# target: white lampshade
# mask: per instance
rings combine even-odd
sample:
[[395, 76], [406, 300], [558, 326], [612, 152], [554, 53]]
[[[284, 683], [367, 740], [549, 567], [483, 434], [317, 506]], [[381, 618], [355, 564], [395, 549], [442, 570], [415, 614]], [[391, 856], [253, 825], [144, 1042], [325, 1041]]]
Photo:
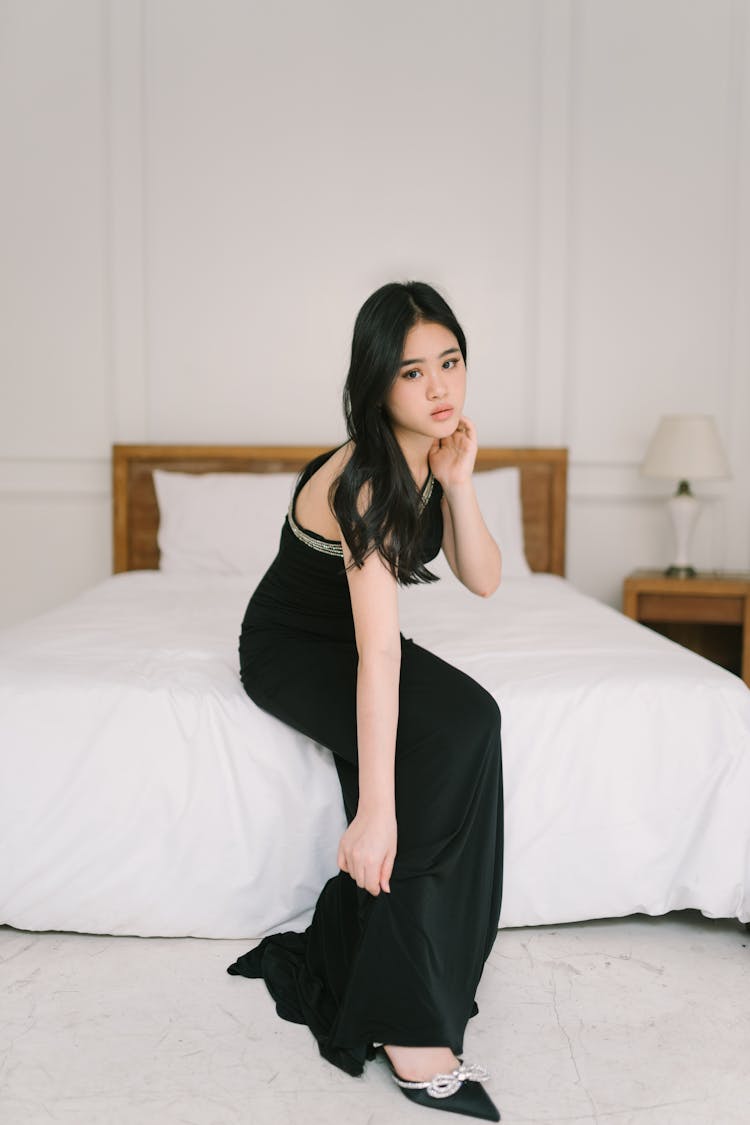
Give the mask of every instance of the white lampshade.
[[683, 414], [662, 416], [648, 448], [640, 470], [641, 475], [679, 480], [730, 479], [732, 474], [713, 417], [708, 415]]

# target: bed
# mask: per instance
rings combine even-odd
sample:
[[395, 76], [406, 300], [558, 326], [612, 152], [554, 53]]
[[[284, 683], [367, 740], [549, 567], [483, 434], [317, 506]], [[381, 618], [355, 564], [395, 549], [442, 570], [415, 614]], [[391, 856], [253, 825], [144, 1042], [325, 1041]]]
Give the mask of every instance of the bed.
[[[336, 869], [337, 845], [346, 823], [332, 754], [257, 708], [241, 689], [237, 661], [238, 628], [249, 596], [275, 551], [292, 482], [300, 466], [327, 447], [117, 446], [113, 447], [114, 575], [61, 607], [0, 632], [0, 922], [22, 929], [155, 936], [255, 938], [308, 925], [318, 893]], [[442, 580], [399, 592], [402, 632], [468, 672], [496, 696], [502, 715], [505, 797], [505, 866], [501, 928], [696, 908], [708, 917], [750, 918], [750, 689], [736, 676], [582, 593], [565, 578], [566, 449], [480, 449], [476, 477], [483, 514], [503, 550], [503, 579], [492, 599], [477, 598], [454, 579], [441, 555], [434, 565]], [[237, 536], [220, 559], [200, 536], [211, 522]]]

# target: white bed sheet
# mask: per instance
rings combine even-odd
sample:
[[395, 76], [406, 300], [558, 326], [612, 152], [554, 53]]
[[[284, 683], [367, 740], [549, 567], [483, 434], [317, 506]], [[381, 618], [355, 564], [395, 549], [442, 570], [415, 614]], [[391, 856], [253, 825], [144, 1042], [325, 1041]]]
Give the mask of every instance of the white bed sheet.
[[[240, 619], [257, 578], [172, 576], [149, 571], [114, 576], [63, 607], [0, 634], [0, 922], [24, 929], [160, 936], [259, 937], [276, 930], [305, 928], [323, 883], [336, 872], [337, 845], [346, 823], [332, 754], [257, 708], [243, 691], [236, 666]], [[504, 580], [493, 598], [480, 600], [453, 579], [400, 591], [402, 632], [477, 678], [495, 697], [501, 708], [506, 818], [502, 928], [695, 907], [708, 916], [750, 920], [750, 691], [738, 678], [577, 591], [567, 580], [549, 575]]]

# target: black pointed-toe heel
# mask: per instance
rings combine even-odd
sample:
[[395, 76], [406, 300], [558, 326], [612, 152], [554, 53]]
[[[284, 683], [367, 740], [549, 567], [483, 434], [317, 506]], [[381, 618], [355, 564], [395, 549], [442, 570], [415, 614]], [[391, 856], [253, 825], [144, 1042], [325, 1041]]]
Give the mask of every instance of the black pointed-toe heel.
[[501, 1121], [501, 1113], [480, 1083], [486, 1082], [490, 1076], [486, 1069], [478, 1064], [467, 1065], [459, 1058], [460, 1066], [451, 1072], [436, 1074], [429, 1080], [419, 1082], [402, 1079], [397, 1073], [390, 1058], [382, 1045], [378, 1045], [390, 1067], [392, 1077], [409, 1100], [426, 1107], [444, 1110], [491, 1121]]

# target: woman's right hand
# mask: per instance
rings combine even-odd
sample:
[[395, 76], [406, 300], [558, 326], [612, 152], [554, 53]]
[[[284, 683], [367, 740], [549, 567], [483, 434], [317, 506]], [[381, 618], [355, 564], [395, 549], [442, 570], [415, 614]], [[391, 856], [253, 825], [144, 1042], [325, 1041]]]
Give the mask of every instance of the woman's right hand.
[[338, 867], [353, 877], [358, 885], [376, 897], [382, 889], [390, 893], [390, 877], [395, 860], [397, 844], [397, 824], [394, 812], [381, 811], [373, 812], [364, 810], [359, 806], [357, 813], [340, 840], [338, 852]]

